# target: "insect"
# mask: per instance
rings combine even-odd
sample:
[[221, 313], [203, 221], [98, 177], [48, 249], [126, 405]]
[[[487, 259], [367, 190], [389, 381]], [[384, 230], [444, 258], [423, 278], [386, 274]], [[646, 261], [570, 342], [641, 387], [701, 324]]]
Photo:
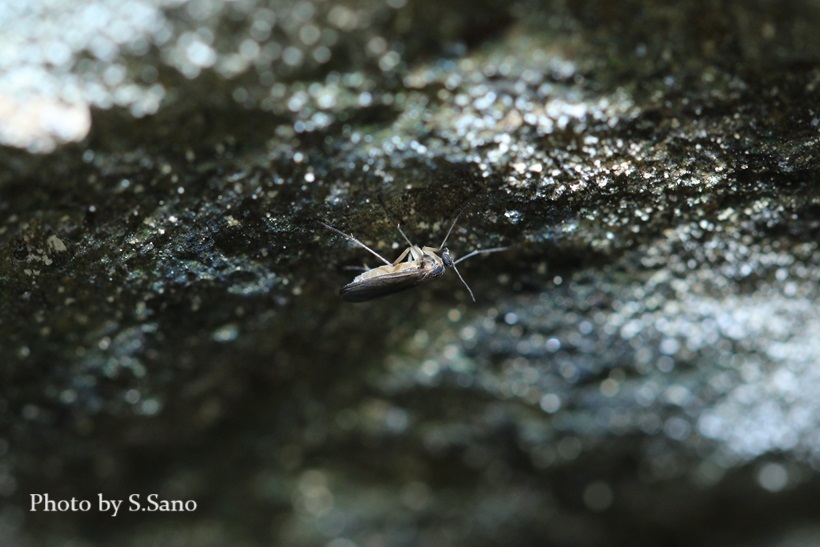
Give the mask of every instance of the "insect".
[[477, 255], [502, 251], [509, 247], [501, 247], [475, 250], [456, 260], [451, 257], [448, 249], [445, 245], [461, 213], [459, 213], [455, 218], [440, 246], [436, 248], [430, 247], [420, 247], [413, 244], [402, 230], [400, 224], [396, 227], [409, 246], [395, 261], [390, 262], [356, 238], [324, 222], [318, 221], [326, 228], [339, 234], [363, 248], [384, 262], [383, 266], [368, 268], [339, 290], [341, 298], [351, 302], [363, 302], [411, 288], [442, 276], [447, 268], [452, 268], [467, 289], [473, 301], [475, 302], [474, 294], [456, 268], [456, 264]]

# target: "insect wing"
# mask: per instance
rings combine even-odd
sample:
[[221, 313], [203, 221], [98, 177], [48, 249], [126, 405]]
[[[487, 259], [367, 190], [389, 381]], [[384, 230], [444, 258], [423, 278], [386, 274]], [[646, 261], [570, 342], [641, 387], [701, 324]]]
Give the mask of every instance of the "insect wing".
[[342, 299], [351, 302], [363, 302], [408, 289], [439, 276], [445, 271], [442, 267], [426, 272], [422, 269], [411, 269], [377, 276], [359, 281], [354, 281], [344, 286], [339, 292]]

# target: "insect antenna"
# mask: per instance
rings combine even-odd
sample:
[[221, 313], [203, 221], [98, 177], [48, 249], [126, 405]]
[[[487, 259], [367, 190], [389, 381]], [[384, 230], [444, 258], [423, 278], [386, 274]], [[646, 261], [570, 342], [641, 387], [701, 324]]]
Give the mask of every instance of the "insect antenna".
[[453, 269], [456, 273], [461, 281], [467, 289], [470, 295], [473, 302], [475, 302], [476, 301], [473, 293], [469, 286], [460, 274], [457, 269], [455, 265], [455, 263], [453, 263], [452, 267]]
[[508, 249], [511, 247], [499, 247], [495, 248], [483, 249], [478, 249], [471, 252], [461, 257], [452, 263], [456, 264], [474, 256], [480, 254], [490, 253], [503, 251]]
[[371, 253], [378, 258], [387, 265], [391, 265], [391, 262], [390, 262], [356, 238], [351, 235], [341, 231], [334, 227], [320, 220], [318, 222], [328, 229], [337, 233], [341, 235], [351, 241], [357, 244]]

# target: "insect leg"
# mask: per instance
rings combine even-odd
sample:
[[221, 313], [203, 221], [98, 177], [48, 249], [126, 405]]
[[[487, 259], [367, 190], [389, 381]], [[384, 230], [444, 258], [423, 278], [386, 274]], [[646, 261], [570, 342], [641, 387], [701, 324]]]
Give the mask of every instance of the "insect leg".
[[380, 255], [353, 236], [349, 234], [345, 233], [326, 223], [322, 221], [319, 221], [321, 224], [330, 230], [335, 232], [341, 235], [362, 247], [378, 258], [387, 265], [393, 265], [389, 261]]
[[439, 247], [439, 251], [443, 249], [445, 244], [456, 224], [460, 216], [466, 207], [466, 203], [458, 213], [454, 219], [444, 239]]
[[499, 248], [479, 249], [475, 250], [460, 258], [452, 263], [456, 264], [474, 256], [481, 254], [497, 252], [503, 251], [508, 249], [511, 247], [497, 247]]
[[403, 261], [408, 254], [409, 254], [411, 250], [412, 249], [408, 248], [391, 264], [396, 265]]
[[401, 224], [397, 224], [397, 228], [405, 240], [410, 246], [411, 248], [414, 247], [415, 247], [403, 231], [401, 230], [400, 225]]
[[407, 250], [411, 255], [413, 261], [420, 261], [425, 253], [417, 246], [412, 243], [406, 235], [401, 229], [399, 224], [397, 228], [406, 241], [411, 247]]

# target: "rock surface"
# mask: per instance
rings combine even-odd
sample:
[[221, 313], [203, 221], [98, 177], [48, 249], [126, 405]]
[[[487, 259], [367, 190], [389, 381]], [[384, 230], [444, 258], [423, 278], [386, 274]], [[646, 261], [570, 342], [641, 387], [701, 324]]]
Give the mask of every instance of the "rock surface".
[[[0, 10], [0, 20], [19, 29], [2, 37], [0, 88], [0, 334], [0, 545], [162, 545], [806, 545], [820, 543], [820, 314], [819, 310], [820, 2], [758, 0], [746, 3], [625, 1], [387, 2], [102, 0]], [[415, 243], [437, 246], [458, 211], [463, 213], [447, 244], [456, 259], [474, 249], [510, 245], [511, 250], [465, 261], [458, 269], [476, 295], [476, 304], [453, 273], [420, 288], [364, 304], [345, 304], [335, 293], [354, 276], [345, 266], [375, 265], [375, 258], [319, 225], [321, 219], [353, 234], [391, 260], [404, 248], [397, 221]], [[195, 500], [195, 512], [128, 512], [128, 497]], [[92, 502], [87, 512], [31, 512], [32, 493]], [[116, 518], [97, 509], [99, 496], [126, 501]]]

